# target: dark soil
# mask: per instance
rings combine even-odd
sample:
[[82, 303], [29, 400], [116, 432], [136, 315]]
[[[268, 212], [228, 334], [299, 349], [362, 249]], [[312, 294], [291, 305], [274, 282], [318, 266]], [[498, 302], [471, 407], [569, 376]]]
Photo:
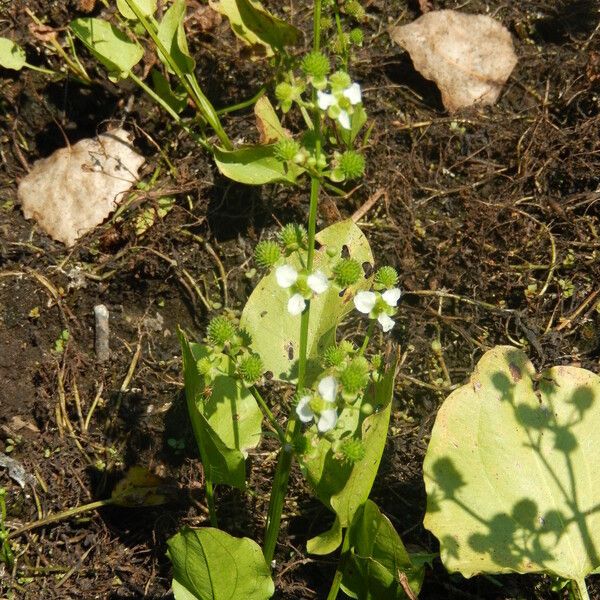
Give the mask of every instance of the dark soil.
[[[216, 304], [238, 312], [256, 282], [248, 263], [255, 242], [282, 222], [307, 219], [307, 190], [278, 186], [250, 189], [224, 181], [203, 151], [130, 84], [112, 85], [83, 50], [80, 57], [96, 81], [90, 88], [66, 77], [52, 83], [42, 73], [0, 71], [0, 450], [21, 462], [37, 482], [22, 489], [1, 469], [0, 483], [7, 491], [8, 525], [15, 528], [47, 515], [109, 496], [115, 483], [130, 465], [140, 465], [165, 478], [176, 494], [168, 505], [152, 508], [104, 508], [27, 532], [14, 540], [16, 570], [0, 564], [1, 597], [40, 600], [60, 598], [169, 598], [171, 572], [164, 542], [182, 526], [207, 524], [202, 473], [183, 403], [178, 325], [200, 339]], [[598, 3], [588, 0], [554, 2], [550, 0], [434, 2], [436, 8], [454, 8], [493, 15], [513, 32], [519, 61], [496, 106], [445, 114], [437, 89], [416, 73], [406, 54], [388, 38], [386, 27], [412, 21], [418, 14], [417, 2], [370, 0], [364, 42], [351, 67], [374, 125], [369, 144], [367, 178], [346, 199], [325, 198], [318, 226], [349, 216], [377, 193], [380, 197], [360, 222], [377, 256], [398, 268], [405, 293], [393, 338], [403, 353], [390, 435], [373, 497], [396, 526], [409, 548], [436, 552], [437, 542], [421, 525], [425, 507], [422, 461], [437, 409], [447, 393], [444, 368], [454, 384], [464, 382], [482, 353], [497, 343], [523, 346], [537, 367], [570, 363], [600, 372], [600, 43]], [[67, 250], [25, 220], [16, 201], [16, 187], [32, 162], [58, 148], [121, 122], [136, 134], [136, 144], [147, 160], [143, 178], [162, 168], [153, 191]], [[325, 598], [335, 566], [333, 559], [307, 556], [304, 543], [330, 519], [325, 508], [311, 498], [298, 472], [293, 474], [277, 556], [277, 599]], [[248, 61], [225, 22], [193, 38], [200, 80], [217, 108], [254, 96], [269, 74], [267, 64]], [[422, 599], [555, 599], [549, 577], [511, 576], [463, 578], [447, 574], [437, 561], [426, 575]], [[218, 491], [219, 516], [229, 532], [261, 540], [275, 456], [267, 441], [251, 456], [249, 493]], [[59, 70], [61, 61], [30, 36], [27, 8], [56, 28], [66, 26], [85, 2], [0, 1], [0, 33], [26, 45], [30, 63]], [[111, 361], [100, 365], [95, 360], [93, 306], [104, 302], [111, 314]], [[163, 194], [177, 198], [174, 209], [142, 236], [135, 235], [135, 217]], [[256, 137], [252, 111], [237, 112], [226, 123], [234, 139]], [[285, 8], [295, 24], [308, 30], [310, 11], [304, 3], [269, 4], [275, 10]], [[61, 353], [54, 346], [64, 329], [71, 334]], [[430, 349], [439, 335], [445, 364]], [[600, 600], [600, 584], [590, 579], [590, 596]], [[158, 149], [178, 168], [172, 176]]]

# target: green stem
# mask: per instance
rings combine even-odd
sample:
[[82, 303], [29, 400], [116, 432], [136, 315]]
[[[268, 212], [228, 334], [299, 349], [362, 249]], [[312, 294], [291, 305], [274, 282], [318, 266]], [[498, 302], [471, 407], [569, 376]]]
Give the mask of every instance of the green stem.
[[266, 88], [262, 87], [254, 96], [246, 100], [233, 105], [228, 106], [221, 109], [216, 110], [216, 114], [220, 116], [220, 115], [229, 113], [244, 109], [249, 107], [255, 105], [258, 100], [266, 93]]
[[[272, 488], [267, 518], [263, 552], [266, 562], [270, 566], [272, 562], [280, 527], [284, 502], [287, 491], [295, 444], [300, 428], [296, 414], [294, 410], [288, 420], [285, 435], [285, 440], [280, 453]], [[317, 211], [320, 182], [316, 177], [311, 176], [310, 200], [308, 230], [307, 271], [311, 271], [314, 259]], [[310, 308], [310, 301], [301, 318], [299, 358], [297, 390], [301, 391], [305, 386]], [[314, 30], [313, 49], [320, 50], [321, 0], [315, 0], [313, 17]], [[320, 154], [320, 114], [316, 107], [314, 127], [317, 134], [316, 155]]]
[[259, 405], [267, 419], [270, 423], [277, 433], [279, 437], [282, 444], [285, 443], [285, 433], [277, 421], [266, 403], [258, 391], [255, 386], [249, 386], [249, 390]]
[[369, 323], [367, 331], [361, 347], [359, 352], [359, 356], [363, 356], [365, 352], [373, 332], [375, 323], [375, 320], [371, 320]]
[[128, 6], [136, 16], [168, 64], [169, 68], [174, 72], [190, 97], [194, 102], [198, 110], [206, 120], [215, 132], [221, 143], [226, 150], [232, 150], [233, 146], [222, 126], [216, 111], [208, 99], [202, 91], [193, 73], [187, 73], [182, 70], [161, 41], [153, 27], [134, 1], [130, 0], [125, 0]]
[[215, 502], [214, 497], [214, 490], [212, 480], [208, 478], [205, 478], [205, 490], [207, 502], [209, 513], [209, 518], [211, 526], [218, 529], [218, 522], [216, 512]]
[[327, 598], [327, 600], [336, 600], [342, 580], [344, 567], [348, 555], [350, 544], [348, 529], [345, 529], [340, 557], [338, 564]]
[[580, 580], [571, 580], [570, 584], [571, 590], [577, 600], [590, 600], [584, 577]]

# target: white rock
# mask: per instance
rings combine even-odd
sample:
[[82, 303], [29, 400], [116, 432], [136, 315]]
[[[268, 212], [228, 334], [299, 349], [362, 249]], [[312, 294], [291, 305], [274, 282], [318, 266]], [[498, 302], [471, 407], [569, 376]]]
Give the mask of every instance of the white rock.
[[36, 221], [47, 234], [68, 246], [72, 246], [77, 239], [105, 220], [124, 198], [126, 193], [138, 179], [138, 172], [145, 159], [134, 151], [130, 144], [130, 135], [124, 129], [115, 129], [95, 138], [85, 139], [69, 147], [60, 149], [47, 158], [36, 161], [31, 171], [21, 182], [18, 189], [18, 196], [25, 217]]

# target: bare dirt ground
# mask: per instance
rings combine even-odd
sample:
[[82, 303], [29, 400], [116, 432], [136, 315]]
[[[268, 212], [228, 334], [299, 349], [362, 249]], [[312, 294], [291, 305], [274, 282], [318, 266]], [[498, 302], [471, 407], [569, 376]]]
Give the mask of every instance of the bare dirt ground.
[[[96, 82], [86, 87], [67, 77], [51, 83], [42, 73], [0, 71], [0, 450], [21, 462], [36, 483], [22, 489], [1, 469], [0, 485], [7, 489], [8, 524], [17, 528], [47, 515], [109, 496], [115, 483], [128, 467], [139, 464], [164, 477], [174, 494], [168, 505], [152, 508], [103, 508], [24, 533], [13, 540], [17, 569], [0, 565], [1, 598], [41, 600], [64, 598], [169, 598], [170, 570], [164, 541], [184, 524], [199, 526], [207, 521], [200, 466], [183, 403], [177, 326], [200, 338], [217, 305], [239, 311], [256, 281], [249, 262], [255, 241], [280, 222], [306, 219], [307, 192], [280, 186], [252, 190], [224, 180], [202, 152], [132, 85], [112, 85], [83, 50], [81, 56]], [[425, 507], [422, 460], [436, 412], [450, 385], [464, 381], [483, 352], [494, 344], [508, 343], [525, 348], [537, 367], [573, 363], [600, 372], [600, 41], [598, 3], [584, 0], [554, 2], [549, 0], [434, 2], [435, 7], [490, 14], [510, 28], [520, 61], [495, 107], [472, 109], [450, 116], [444, 111], [436, 88], [417, 74], [406, 54], [389, 40], [387, 26], [409, 22], [419, 14], [415, 2], [372, 0], [366, 3], [365, 43], [350, 68], [362, 85], [366, 109], [374, 122], [365, 181], [345, 198], [325, 198], [320, 216], [320, 227], [351, 214], [375, 196], [377, 200], [360, 222], [375, 251], [398, 269], [404, 294], [393, 338], [404, 354], [396, 392], [392, 428], [373, 495], [410, 547], [436, 552], [436, 541], [421, 525]], [[37, 158], [120, 122], [136, 134], [136, 146], [147, 157], [146, 178], [159, 166], [161, 171], [153, 190], [67, 250], [24, 219], [16, 200], [16, 185]], [[305, 540], [323, 527], [328, 512], [310, 497], [298, 473], [294, 474], [277, 555], [276, 581], [279, 599], [324, 598], [335, 566], [332, 559], [307, 556]], [[225, 22], [193, 37], [200, 79], [214, 105], [221, 107], [252, 97], [269, 74], [266, 64], [247, 61]], [[555, 599], [549, 578], [505, 576], [467, 580], [446, 573], [437, 561], [426, 576], [421, 599]], [[266, 441], [251, 458], [249, 493], [219, 492], [220, 517], [229, 532], [261, 539], [275, 457]], [[81, 13], [82, 1], [0, 0], [0, 33], [26, 45], [30, 63], [59, 68], [59, 59], [42, 51], [29, 34], [27, 9], [59, 28]], [[104, 302], [111, 314], [111, 356], [108, 364], [95, 363], [93, 305]], [[166, 194], [176, 198], [175, 208], [143, 235], [135, 234], [135, 217]], [[252, 140], [255, 130], [251, 109], [233, 114], [226, 124], [233, 138]], [[311, 12], [304, 2], [267, 3], [306, 29]], [[431, 342], [440, 338], [444, 361], [431, 350]], [[590, 596], [600, 599], [600, 584], [591, 579]], [[55, 347], [64, 330], [70, 333], [61, 353]], [[158, 149], [168, 156], [178, 172], [171, 174]]]

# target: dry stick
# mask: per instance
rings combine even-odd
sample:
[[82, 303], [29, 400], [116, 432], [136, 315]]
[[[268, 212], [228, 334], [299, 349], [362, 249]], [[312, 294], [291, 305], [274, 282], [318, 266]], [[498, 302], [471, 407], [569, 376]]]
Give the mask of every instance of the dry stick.
[[412, 291], [407, 289], [404, 293], [407, 295], [424, 296], [431, 296], [452, 299], [483, 308], [488, 310], [505, 314], [516, 314], [518, 311], [511, 309], [504, 308], [493, 305], [486, 302], [476, 300], [448, 292], [435, 290], [418, 290]]
[[384, 189], [379, 189], [370, 197], [367, 200], [360, 208], [355, 211], [351, 217], [352, 221], [356, 223], [365, 216], [365, 215], [377, 202], [381, 197], [388, 195]]
[[91, 405], [87, 415], [84, 422], [83, 428], [82, 432], [87, 432], [89, 427], [90, 422], [93, 414], [101, 398], [104, 386], [104, 382], [100, 382], [96, 395]]
[[596, 297], [600, 294], [600, 288], [593, 292], [584, 300], [580, 306], [567, 317], [566, 317], [555, 327], [555, 331], [561, 331], [562, 329], [569, 328], [572, 324], [572, 323], [590, 303], [594, 301]]
[[409, 584], [408, 579], [405, 573], [398, 570], [398, 580], [409, 600], [417, 600], [417, 597], [411, 589]]

